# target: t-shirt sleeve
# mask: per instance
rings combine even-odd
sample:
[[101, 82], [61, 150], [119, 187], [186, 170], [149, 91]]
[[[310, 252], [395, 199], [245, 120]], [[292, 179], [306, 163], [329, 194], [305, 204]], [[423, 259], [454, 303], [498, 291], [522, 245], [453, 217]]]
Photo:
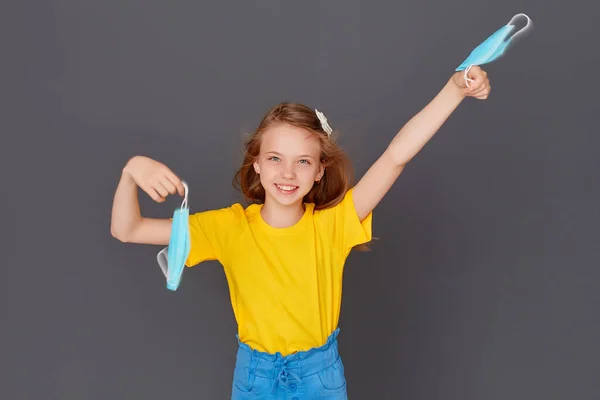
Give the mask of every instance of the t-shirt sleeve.
[[189, 219], [190, 245], [190, 252], [186, 261], [185, 265], [191, 267], [208, 260], [222, 260], [222, 255], [231, 239], [230, 233], [239, 219], [240, 212], [244, 211], [238, 204], [229, 207], [220, 209], [204, 211], [190, 214]]
[[356, 211], [353, 198], [353, 189], [350, 189], [345, 195], [342, 201], [335, 206], [321, 211], [321, 218], [324, 224], [331, 230], [333, 244], [341, 251], [343, 255], [347, 255], [354, 246], [366, 243], [372, 240], [372, 211], [361, 222]]

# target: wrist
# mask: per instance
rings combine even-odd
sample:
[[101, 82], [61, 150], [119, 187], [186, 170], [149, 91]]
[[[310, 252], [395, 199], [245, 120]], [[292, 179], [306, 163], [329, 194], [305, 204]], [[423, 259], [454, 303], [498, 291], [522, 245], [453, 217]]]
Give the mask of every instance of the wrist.
[[128, 160], [128, 161], [122, 170], [122, 175], [123, 177], [128, 179], [133, 180], [132, 175], [132, 170], [134, 166], [139, 158], [139, 156], [135, 156]]
[[457, 81], [457, 79], [462, 79], [462, 77], [460, 73], [455, 73], [448, 81], [445, 88], [455, 96], [461, 99], [465, 98], [466, 96], [464, 90], [465, 87], [461, 86]]

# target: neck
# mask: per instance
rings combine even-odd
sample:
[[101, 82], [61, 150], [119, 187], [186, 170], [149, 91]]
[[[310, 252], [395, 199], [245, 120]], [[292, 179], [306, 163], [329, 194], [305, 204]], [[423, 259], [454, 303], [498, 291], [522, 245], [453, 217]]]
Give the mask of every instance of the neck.
[[289, 205], [282, 205], [274, 201], [270, 201], [267, 197], [264, 204], [261, 209], [261, 216], [266, 223], [275, 228], [286, 228], [295, 225], [302, 217], [305, 211], [304, 205], [302, 201]]

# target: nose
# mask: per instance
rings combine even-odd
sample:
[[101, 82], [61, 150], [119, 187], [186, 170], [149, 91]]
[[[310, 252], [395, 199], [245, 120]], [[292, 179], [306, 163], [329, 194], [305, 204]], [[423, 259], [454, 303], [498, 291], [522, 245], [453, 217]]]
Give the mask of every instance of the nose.
[[295, 167], [292, 163], [292, 165], [287, 164], [283, 167], [282, 172], [282, 177], [285, 179], [295, 179], [296, 176]]

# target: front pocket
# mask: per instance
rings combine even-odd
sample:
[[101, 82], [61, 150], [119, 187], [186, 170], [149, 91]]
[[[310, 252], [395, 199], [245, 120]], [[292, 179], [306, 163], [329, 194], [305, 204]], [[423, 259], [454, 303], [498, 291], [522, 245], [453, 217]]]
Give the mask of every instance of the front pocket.
[[241, 367], [235, 366], [234, 373], [233, 382], [236, 388], [241, 392], [248, 393], [252, 392], [254, 385], [255, 378], [256, 378], [254, 374], [249, 373], [247, 367]]
[[335, 363], [321, 371], [317, 372], [322, 386], [324, 390], [336, 390], [345, 389], [346, 383], [344, 372], [344, 366], [340, 357]]

